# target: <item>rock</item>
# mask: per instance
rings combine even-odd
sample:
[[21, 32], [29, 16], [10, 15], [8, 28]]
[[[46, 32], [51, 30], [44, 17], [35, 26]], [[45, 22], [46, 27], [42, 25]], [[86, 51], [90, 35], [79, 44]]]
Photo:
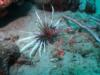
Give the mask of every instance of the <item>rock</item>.
[[9, 70], [10, 68], [20, 56], [20, 54], [18, 46], [16, 44], [6, 41], [0, 41], [0, 75], [9, 75]]

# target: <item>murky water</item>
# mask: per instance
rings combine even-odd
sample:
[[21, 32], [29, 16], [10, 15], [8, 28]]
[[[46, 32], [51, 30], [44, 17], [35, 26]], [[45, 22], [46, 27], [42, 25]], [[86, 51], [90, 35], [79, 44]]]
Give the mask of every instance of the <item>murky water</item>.
[[[19, 36], [19, 38], [13, 43], [17, 44], [20, 50], [21, 56], [21, 57], [17, 60], [21, 59], [20, 61], [16, 61], [16, 63], [12, 66], [10, 68], [10, 75], [100, 75], [100, 43], [99, 39], [100, 33], [100, 15], [99, 8], [100, 10], [99, 4], [99, 0], [96, 0], [96, 7], [97, 5], [96, 13], [91, 15], [84, 12], [77, 11], [75, 12], [69, 11], [58, 12], [60, 11], [51, 12], [38, 9], [36, 6], [31, 4], [27, 3], [20, 8], [21, 12], [17, 12], [17, 10], [13, 10], [11, 14], [6, 18], [0, 20], [0, 26], [4, 25], [0, 29], [0, 34], [1, 40], [2, 40], [7, 37], [12, 39], [10, 39], [11, 43], [13, 39], [10, 37]], [[33, 38], [41, 33], [38, 31], [43, 32], [39, 30], [42, 26], [41, 25], [41, 20], [43, 24], [44, 22], [45, 24], [45, 20], [48, 25], [48, 27], [43, 26], [46, 28], [50, 28], [47, 30], [46, 36], [45, 34], [46, 39], [40, 38], [41, 37]], [[54, 27], [54, 28], [50, 27], [51, 20]], [[26, 57], [27, 59], [25, 62], [21, 63]], [[57, 37], [53, 37], [50, 35], [54, 35], [57, 34]], [[51, 31], [54, 29], [57, 33], [54, 34], [54, 31]], [[60, 18], [63, 18], [63, 20], [59, 21]], [[55, 38], [53, 40], [50, 38], [49, 37]], [[37, 41], [37, 38], [39, 38], [39, 41]], [[46, 40], [47, 43], [43, 42]], [[35, 32], [39, 34], [36, 35]], [[36, 40], [36, 42], [34, 42], [32, 41]], [[57, 28], [57, 32], [56, 30], [55, 28]], [[42, 43], [41, 41], [40, 39], [42, 39]], [[22, 56], [23, 54], [24, 56], [23, 58]], [[53, 41], [53, 43], [50, 42]]]

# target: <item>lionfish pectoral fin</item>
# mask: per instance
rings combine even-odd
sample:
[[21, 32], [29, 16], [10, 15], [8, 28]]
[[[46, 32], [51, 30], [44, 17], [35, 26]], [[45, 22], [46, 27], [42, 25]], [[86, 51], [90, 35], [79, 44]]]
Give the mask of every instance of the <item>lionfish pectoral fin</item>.
[[39, 55], [41, 58], [42, 54], [41, 52], [43, 48], [43, 43], [41, 42], [40, 46], [38, 52], [39, 50]]
[[35, 43], [37, 40], [35, 40], [31, 42], [24, 46], [20, 51], [22, 52]]
[[23, 41], [29, 40], [34, 38], [36, 36], [31, 36], [29, 37], [23, 38], [18, 40], [17, 43], [19, 43]]
[[38, 42], [36, 44], [32, 49], [29, 55], [30, 55], [31, 58], [32, 56], [32, 55], [36, 49], [37, 51], [40, 44], [40, 41]]

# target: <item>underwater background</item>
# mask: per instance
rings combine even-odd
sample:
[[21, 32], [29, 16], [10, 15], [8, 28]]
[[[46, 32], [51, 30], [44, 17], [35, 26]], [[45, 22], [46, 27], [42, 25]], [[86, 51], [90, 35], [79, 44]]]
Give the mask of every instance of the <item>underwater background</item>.
[[[20, 6], [16, 7], [13, 5], [14, 8], [10, 7], [8, 12], [10, 11], [9, 15], [5, 16], [2, 18], [0, 18], [0, 75], [100, 75], [100, 0], [73, 0], [72, 4], [69, 4], [69, 6], [67, 9], [67, 4], [64, 4], [64, 6], [59, 5], [59, 0], [54, 0], [54, 3], [50, 4], [49, 3], [50, 0], [41, 0], [45, 2], [43, 3], [42, 4], [40, 0], [34, 0], [34, 2], [33, 3], [27, 2], [27, 0], [25, 2], [25, 3]], [[85, 10], [86, 6], [86, 1], [90, 1], [94, 6], [87, 6], [90, 7], [88, 10]], [[78, 1], [82, 1], [80, 3], [77, 8]], [[68, 1], [66, 0], [61, 0], [64, 1]], [[72, 0], [67, 0], [70, 1]], [[75, 6], [73, 5], [76, 4]], [[73, 10], [76, 9], [75, 11]]]

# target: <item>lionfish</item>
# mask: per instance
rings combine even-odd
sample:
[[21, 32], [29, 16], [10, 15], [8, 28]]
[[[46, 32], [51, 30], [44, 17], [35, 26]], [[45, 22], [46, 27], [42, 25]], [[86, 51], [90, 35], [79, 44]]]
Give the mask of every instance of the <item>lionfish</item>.
[[33, 54], [38, 52], [39, 56], [41, 57], [43, 51], [45, 54], [46, 50], [46, 47], [50, 44], [54, 43], [55, 39], [57, 39], [57, 37], [59, 34], [60, 33], [58, 24], [60, 23], [61, 19], [58, 19], [56, 23], [54, 25], [53, 22], [54, 9], [52, 5], [52, 11], [51, 15], [53, 15], [51, 17], [50, 24], [46, 23], [46, 14], [45, 17], [45, 22], [43, 22], [37, 12], [35, 10], [35, 13], [39, 22], [39, 31], [35, 31], [37, 32], [32, 34], [34, 35], [30, 36], [29, 36], [25, 38], [20, 39], [16, 42], [20, 43], [24, 41], [26, 41], [32, 39], [32, 41], [28, 43], [24, 46], [23, 45], [23, 49], [22, 47], [20, 51], [23, 52], [27, 50], [31, 47], [34, 47], [30, 50], [29, 55], [29, 57], [32, 58], [33, 56], [32, 57]]

